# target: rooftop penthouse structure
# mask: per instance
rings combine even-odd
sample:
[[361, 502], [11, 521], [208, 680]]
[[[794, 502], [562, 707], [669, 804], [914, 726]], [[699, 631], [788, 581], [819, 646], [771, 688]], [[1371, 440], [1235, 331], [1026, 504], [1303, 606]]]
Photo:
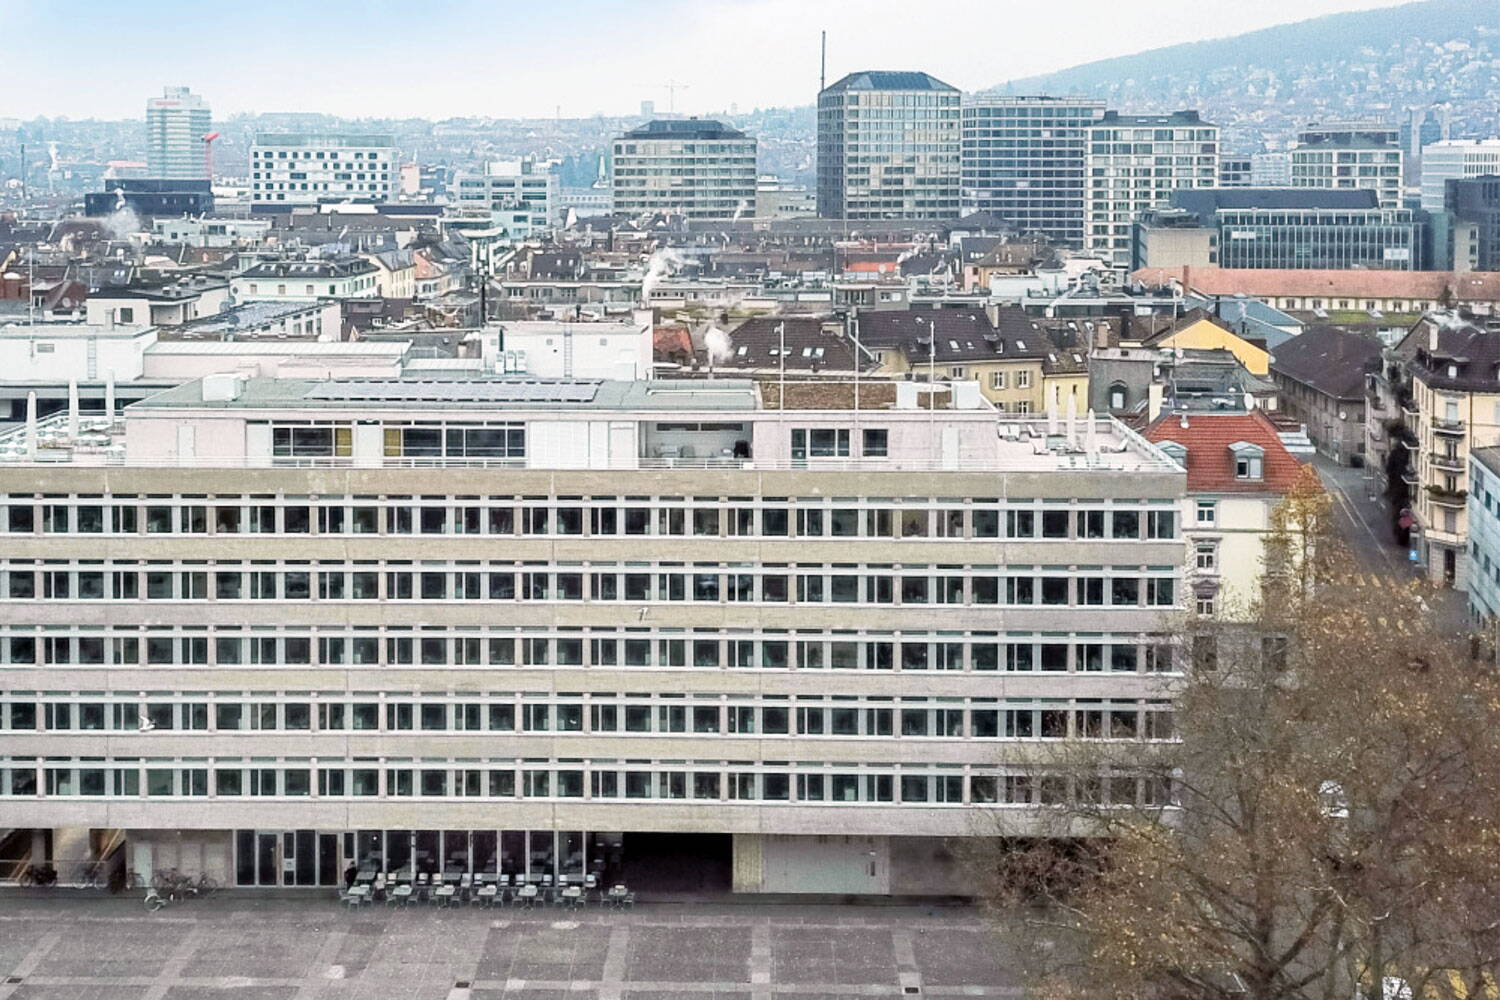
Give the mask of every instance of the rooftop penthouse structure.
[[93, 844], [124, 840], [131, 868], [203, 871], [236, 886], [338, 885], [345, 868], [624, 882], [642, 889], [685, 878], [691, 888], [883, 894], [965, 892], [964, 874], [937, 861], [946, 838], [986, 831], [997, 814], [1017, 834], [1050, 830], [1049, 804], [1068, 794], [1168, 804], [1171, 781], [1142, 767], [1119, 766], [1089, 790], [1038, 774], [1038, 762], [1067, 741], [1113, 741], [1126, 747], [1175, 738], [1169, 694], [1181, 663], [1171, 634], [1182, 611], [1184, 471], [1166, 454], [1115, 421], [1083, 415], [1004, 416], [961, 384], [790, 383], [714, 380], [657, 382], [509, 379], [277, 379], [214, 375], [157, 393], [119, 413], [73, 411], [26, 422], [0, 440], [0, 805], [37, 862], [86, 860]]

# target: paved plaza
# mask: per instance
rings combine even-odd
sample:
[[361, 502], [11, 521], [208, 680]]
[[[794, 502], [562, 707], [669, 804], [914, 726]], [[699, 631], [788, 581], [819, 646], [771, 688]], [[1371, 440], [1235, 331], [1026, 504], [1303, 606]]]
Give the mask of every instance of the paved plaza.
[[642, 903], [633, 910], [537, 911], [371, 907], [348, 913], [325, 893], [298, 898], [232, 892], [147, 913], [135, 893], [109, 898], [61, 888], [44, 894], [0, 891], [0, 1000], [548, 1000], [850, 1000], [869, 997], [1015, 997], [1021, 995], [1001, 938], [977, 910], [965, 907], [748, 903]]

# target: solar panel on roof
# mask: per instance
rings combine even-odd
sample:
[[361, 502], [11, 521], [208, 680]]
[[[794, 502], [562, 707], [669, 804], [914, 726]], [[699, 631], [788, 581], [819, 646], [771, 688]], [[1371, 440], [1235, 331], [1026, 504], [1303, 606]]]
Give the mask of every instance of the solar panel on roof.
[[317, 385], [305, 395], [306, 399], [350, 401], [473, 403], [586, 403], [594, 400], [600, 383], [596, 381], [572, 382], [473, 380], [423, 380], [403, 379], [336, 382]]

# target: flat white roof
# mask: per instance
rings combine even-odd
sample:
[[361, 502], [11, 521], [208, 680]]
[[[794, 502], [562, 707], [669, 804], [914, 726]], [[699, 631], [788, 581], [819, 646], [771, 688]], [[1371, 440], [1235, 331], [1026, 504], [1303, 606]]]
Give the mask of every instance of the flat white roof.
[[355, 356], [400, 359], [412, 345], [410, 341], [351, 342], [285, 341], [274, 338], [261, 338], [253, 340], [231, 341], [160, 341], [146, 350], [149, 356], [175, 355], [184, 356], [221, 355], [232, 356], [274, 354], [284, 356]]

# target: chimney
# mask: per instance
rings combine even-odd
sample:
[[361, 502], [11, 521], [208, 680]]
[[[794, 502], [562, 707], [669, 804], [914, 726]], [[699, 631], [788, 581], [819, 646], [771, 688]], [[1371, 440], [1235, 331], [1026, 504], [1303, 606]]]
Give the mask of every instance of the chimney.
[[1179, 423], [1180, 428], [1185, 430], [1189, 428], [1189, 418], [1186, 412], [1180, 416]]
[[1429, 318], [1428, 322], [1429, 326], [1428, 349], [1430, 353], [1436, 353], [1439, 347], [1439, 326], [1437, 322]]
[[1182, 291], [1185, 295], [1190, 286], [1190, 266], [1185, 263], [1182, 267], [1182, 273], [1181, 277]]

